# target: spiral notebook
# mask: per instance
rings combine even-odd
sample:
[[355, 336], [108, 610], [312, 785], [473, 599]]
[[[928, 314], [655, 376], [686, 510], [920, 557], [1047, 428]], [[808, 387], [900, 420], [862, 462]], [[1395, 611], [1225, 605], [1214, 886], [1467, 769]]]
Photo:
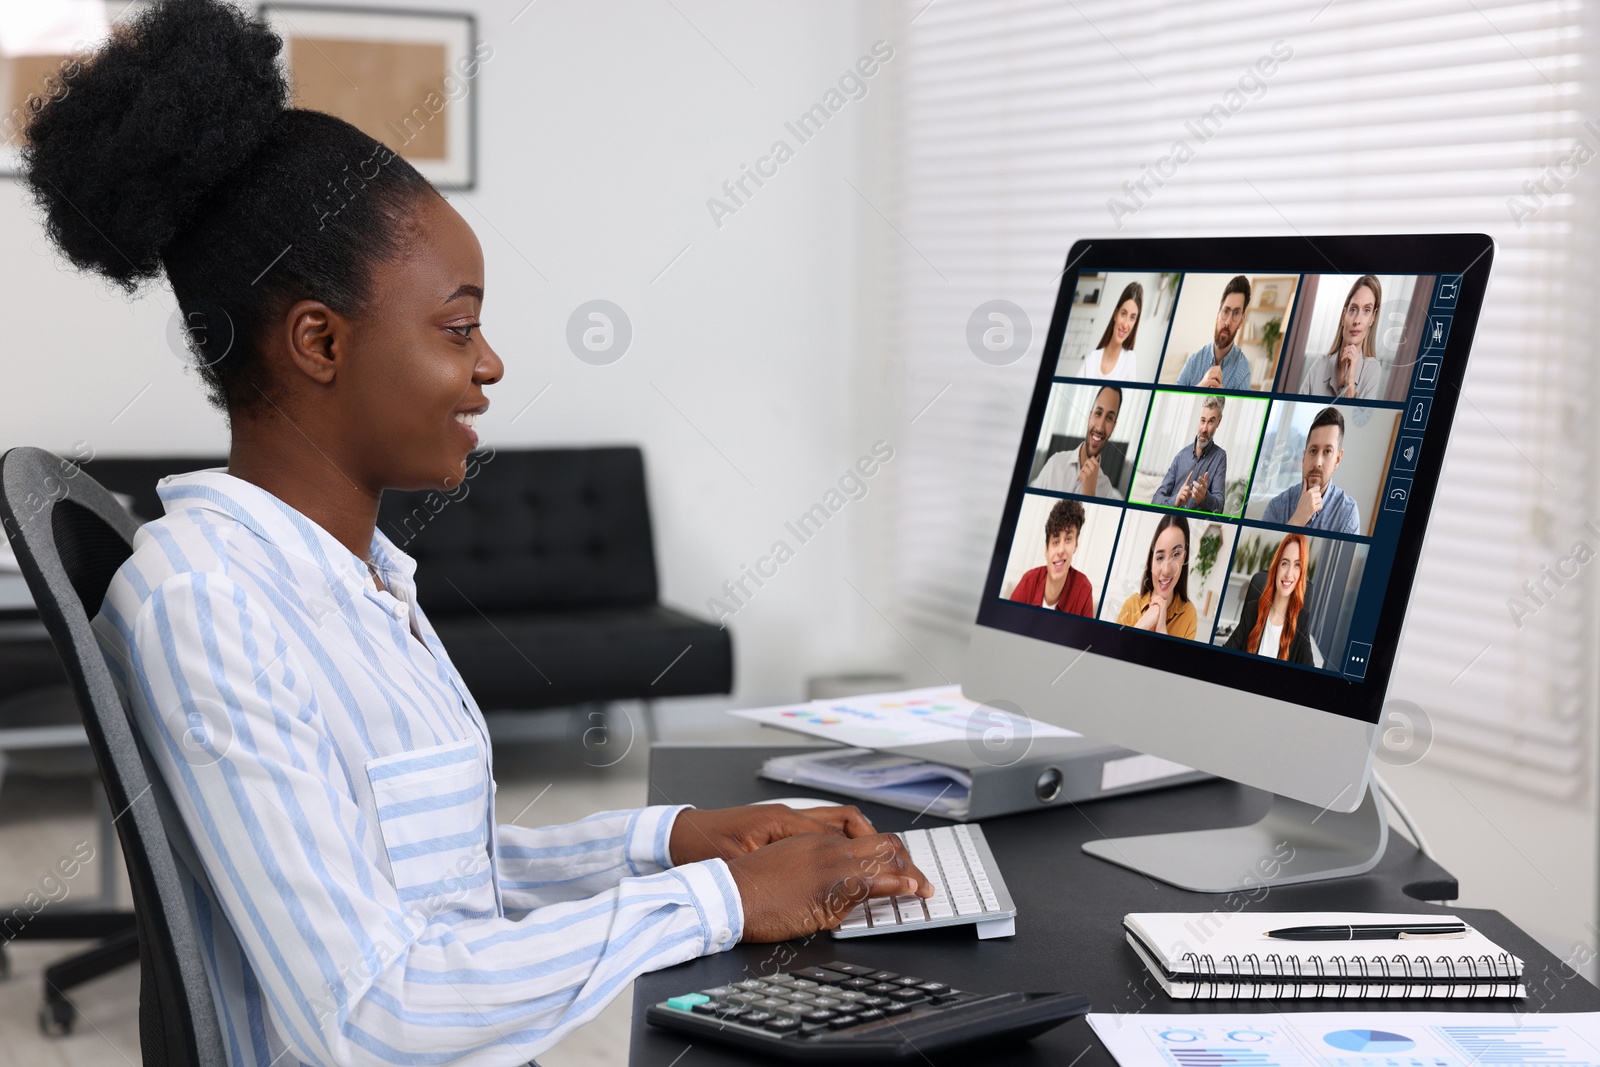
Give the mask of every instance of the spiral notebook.
[[1327, 912], [1217, 912], [1196, 913], [1137, 913], [1125, 915], [1124, 928], [1130, 944], [1169, 996], [1180, 999], [1423, 998], [1511, 998], [1525, 996], [1521, 960], [1469, 926], [1464, 937], [1446, 940], [1299, 942], [1268, 938], [1267, 931], [1286, 927], [1383, 923], [1437, 923], [1461, 921], [1453, 916]]

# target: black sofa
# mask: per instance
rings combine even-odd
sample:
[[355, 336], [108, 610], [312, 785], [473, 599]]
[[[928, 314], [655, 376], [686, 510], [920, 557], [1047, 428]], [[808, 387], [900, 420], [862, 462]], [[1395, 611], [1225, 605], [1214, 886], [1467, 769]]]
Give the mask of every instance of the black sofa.
[[[489, 451], [473, 454], [465, 482], [450, 492], [386, 492], [380, 506], [379, 529], [417, 561], [418, 600], [484, 712], [731, 692], [733, 677], [731, 638], [727, 629], [660, 604], [642, 452], [636, 446]], [[107, 489], [132, 497], [134, 514], [147, 521], [164, 513], [154, 486], [161, 477], [178, 472], [225, 465], [225, 459], [203, 457], [102, 457], [83, 465]]]

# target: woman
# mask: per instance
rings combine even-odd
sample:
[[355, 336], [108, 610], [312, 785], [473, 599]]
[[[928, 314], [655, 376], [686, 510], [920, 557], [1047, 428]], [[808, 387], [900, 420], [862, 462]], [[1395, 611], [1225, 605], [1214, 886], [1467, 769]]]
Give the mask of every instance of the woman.
[[1136, 380], [1138, 368], [1134, 350], [1140, 318], [1142, 314], [1143, 286], [1137, 282], [1131, 282], [1123, 290], [1111, 319], [1108, 323], [1096, 348], [1085, 354], [1083, 361], [1083, 377], [1094, 379]]
[[1381, 285], [1377, 277], [1369, 274], [1358, 278], [1351, 288], [1342, 307], [1337, 331], [1327, 353], [1308, 360], [1301, 382], [1301, 394], [1349, 398], [1372, 399], [1378, 396], [1382, 384], [1383, 368], [1377, 358], [1375, 341], [1382, 297]]
[[1044, 533], [1046, 563], [1025, 572], [1019, 579], [1009, 600], [1083, 616], [1094, 615], [1094, 595], [1091, 581], [1083, 572], [1072, 566], [1086, 518], [1085, 505], [1075, 500], [1059, 500], [1047, 515]]
[[409, 164], [343, 120], [288, 107], [277, 38], [250, 16], [217, 0], [154, 0], [36, 108], [27, 130], [26, 173], [52, 239], [72, 261], [129, 289], [164, 274], [187, 321], [200, 375], [232, 431], [228, 466], [163, 480], [164, 517], [143, 526], [94, 623], [132, 717], [170, 790], [187, 834], [173, 837], [233, 1064], [521, 1063], [594, 1015], [638, 974], [747, 941], [787, 940], [832, 924], [863, 897], [931, 892], [894, 838], [877, 835], [853, 808], [696, 810], [677, 804], [603, 813], [564, 827], [496, 825], [490, 748], [482, 716], [415, 598], [414, 562], [374, 525], [383, 489], [459, 486], [502, 362], [480, 330], [484, 257], [470, 226]]
[[1187, 595], [1187, 579], [1190, 542], [1188, 522], [1184, 516], [1165, 513], [1158, 523], [1148, 551], [1139, 594], [1126, 598], [1116, 618], [1117, 623], [1181, 638], [1194, 639], [1197, 628], [1197, 612]]
[[1309, 634], [1301, 628], [1306, 586], [1305, 565], [1309, 558], [1307, 538], [1301, 534], [1289, 534], [1282, 539], [1260, 586], [1253, 580], [1248, 589], [1238, 625], [1225, 643], [1227, 648], [1307, 665], [1315, 665]]

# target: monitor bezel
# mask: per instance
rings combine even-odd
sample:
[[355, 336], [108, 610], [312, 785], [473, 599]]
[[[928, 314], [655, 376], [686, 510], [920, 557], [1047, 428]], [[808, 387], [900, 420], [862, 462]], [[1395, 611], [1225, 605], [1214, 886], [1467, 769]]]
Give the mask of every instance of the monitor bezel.
[[[1432, 509], [1493, 258], [1494, 240], [1485, 234], [1390, 235], [1079, 240], [1069, 251], [1042, 352], [975, 625], [1068, 648], [1087, 649], [1107, 658], [1237, 689], [1259, 696], [1372, 723], [1379, 721]], [[1055, 371], [1080, 272], [1155, 271], [1309, 274], [1460, 275], [1462, 280], [1416, 468], [1365, 676], [1361, 679], [1224, 653], [1209, 644], [1157, 637], [1097, 619], [1046, 612], [1000, 599], [999, 591]]]

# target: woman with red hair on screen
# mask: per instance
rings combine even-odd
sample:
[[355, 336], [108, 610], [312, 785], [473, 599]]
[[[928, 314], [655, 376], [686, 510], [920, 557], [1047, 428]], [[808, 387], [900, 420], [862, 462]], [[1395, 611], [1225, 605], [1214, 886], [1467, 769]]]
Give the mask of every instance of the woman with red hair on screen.
[[1253, 578], [1248, 588], [1239, 623], [1226, 643], [1228, 648], [1307, 665], [1315, 665], [1309, 634], [1301, 626], [1306, 594], [1306, 566], [1309, 561], [1308, 541], [1304, 534], [1292, 533], [1283, 537], [1266, 572]]

